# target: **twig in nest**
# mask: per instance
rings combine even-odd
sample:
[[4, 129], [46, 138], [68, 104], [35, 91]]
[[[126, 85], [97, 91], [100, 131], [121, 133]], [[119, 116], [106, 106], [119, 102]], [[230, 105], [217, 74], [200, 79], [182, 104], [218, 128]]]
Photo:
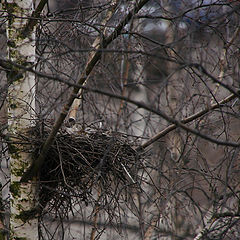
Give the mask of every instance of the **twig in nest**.
[[[101, 193], [112, 196], [118, 192], [119, 194], [128, 192], [130, 187], [136, 188], [138, 167], [141, 167], [139, 153], [134, 150], [132, 143], [127, 142], [127, 138], [123, 134], [117, 133], [108, 133], [96, 130], [92, 132], [77, 134], [69, 134], [64, 128], [57, 135], [53, 144], [48, 152], [46, 160], [41, 169], [39, 174], [40, 186], [40, 203], [42, 209], [48, 205], [52, 206], [57, 210], [62, 207], [67, 214], [66, 208], [70, 206], [71, 196], [77, 196], [79, 200], [83, 201], [88, 205], [92, 196], [92, 190], [101, 187]], [[33, 136], [28, 141], [32, 143], [31, 147], [33, 152], [33, 159], [37, 158], [43, 144], [51, 128], [47, 125], [41, 129], [42, 123], [30, 129], [27, 136]]]

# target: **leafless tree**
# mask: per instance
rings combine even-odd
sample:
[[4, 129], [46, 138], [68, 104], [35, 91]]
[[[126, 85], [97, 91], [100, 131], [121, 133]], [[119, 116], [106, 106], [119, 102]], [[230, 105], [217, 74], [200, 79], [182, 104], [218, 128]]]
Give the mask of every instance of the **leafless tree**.
[[[38, 235], [28, 239], [144, 239], [236, 239], [240, 238], [239, 161], [239, 136], [240, 132], [239, 109], [239, 40], [240, 32], [239, 21], [240, 1], [217, 0], [189, 1], [144, 0], [132, 1], [84, 1], [56, 1], [35, 1], [35, 11], [29, 15], [17, 15], [9, 9], [6, 3], [1, 11], [1, 49], [14, 48], [14, 40], [23, 41], [24, 37], [36, 34], [35, 39], [28, 40], [35, 48], [35, 62], [24, 61], [32, 54], [28, 52], [25, 60], [18, 61], [2, 51], [0, 59], [1, 73], [1, 174], [2, 190], [0, 234], [9, 237], [10, 226], [8, 222], [12, 215], [9, 209], [9, 184], [12, 168], [10, 168], [11, 146], [20, 146], [19, 153], [31, 156], [31, 167], [26, 166], [18, 177], [19, 184], [29, 184], [37, 187], [36, 201], [30, 210], [21, 210], [22, 225], [31, 224], [32, 218], [38, 221]], [[13, 113], [9, 93], [21, 74], [35, 76], [36, 104], [28, 113], [34, 110], [24, 131], [12, 131], [11, 123], [15, 124], [20, 118], [11, 118]], [[19, 38], [11, 39], [9, 27], [12, 23], [11, 19], [20, 19], [25, 27], [19, 29]], [[14, 195], [11, 181], [10, 196]]]

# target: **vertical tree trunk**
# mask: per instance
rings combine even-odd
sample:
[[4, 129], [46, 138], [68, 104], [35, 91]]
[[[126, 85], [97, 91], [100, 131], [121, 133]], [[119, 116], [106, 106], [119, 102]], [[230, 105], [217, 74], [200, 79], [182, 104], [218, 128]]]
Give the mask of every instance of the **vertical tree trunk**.
[[[29, 72], [25, 72], [14, 66], [12, 69], [7, 75], [9, 85], [8, 92], [8, 131], [10, 136], [9, 149], [11, 177], [10, 186], [10, 208], [11, 212], [10, 219], [10, 239], [38, 239], [38, 225], [37, 220], [32, 211], [34, 209], [36, 201], [36, 185], [34, 181], [26, 183], [21, 183], [20, 180], [25, 170], [27, 169], [31, 162], [31, 155], [24, 150], [23, 144], [14, 142], [20, 134], [26, 134], [27, 128], [33, 124], [35, 105], [35, 78], [33, 74]], [[22, 33], [23, 28], [27, 22], [27, 17], [30, 17], [33, 10], [33, 5], [31, 0], [18, 1], [8, 0], [4, 5], [8, 15], [7, 31], [8, 51], [8, 56], [10, 60], [27, 67], [32, 66], [35, 60], [35, 39], [34, 31], [26, 36], [25, 37]]]
[[[132, 63], [133, 70], [131, 76], [133, 83], [136, 84], [130, 94], [130, 96], [133, 100], [140, 101], [146, 103], [148, 102], [146, 89], [145, 85], [146, 81], [146, 72], [144, 63], [144, 59], [143, 57], [139, 57], [134, 61]], [[141, 108], [137, 108], [134, 112], [132, 116], [132, 122], [134, 123], [132, 128], [133, 130], [133, 134], [136, 136], [143, 136], [143, 135], [146, 130], [146, 110]], [[132, 25], [132, 30], [136, 32], [141, 32], [142, 25], [142, 21], [138, 19], [134, 19]], [[141, 42], [137, 42], [133, 39], [132, 38], [132, 43], [135, 51], [140, 51], [144, 52], [144, 48], [142, 43]]]
[[[174, 71], [177, 67], [177, 64], [169, 61], [167, 64], [167, 68], [169, 72], [169, 76], [168, 83], [166, 90], [167, 106], [167, 110], [170, 116], [174, 118], [178, 115], [179, 100], [180, 98], [182, 88], [181, 81], [179, 81], [178, 76]], [[182, 142], [180, 134], [176, 131], [174, 131], [169, 134], [169, 138], [167, 140], [167, 146], [170, 153], [170, 159], [168, 169], [168, 176], [170, 180], [169, 189], [171, 192], [174, 188], [174, 183], [178, 180], [178, 175], [175, 170], [175, 166], [179, 160], [180, 156], [181, 156]], [[175, 235], [181, 235], [181, 230], [178, 225], [178, 219], [180, 216], [178, 209], [176, 198], [173, 195], [168, 201], [166, 205], [166, 219], [162, 219], [166, 230], [171, 232]], [[167, 21], [168, 27], [166, 33], [166, 37], [165, 44], [169, 44], [173, 43], [176, 39], [176, 25], [171, 22], [172, 21]], [[166, 0], [161, 1], [164, 12], [162, 16], [169, 17], [169, 13], [173, 12], [172, 6], [170, 2]], [[176, 57], [177, 46], [167, 49], [168, 57], [175, 59]], [[173, 239], [177, 239], [173, 236], [163, 237], [164, 240]]]

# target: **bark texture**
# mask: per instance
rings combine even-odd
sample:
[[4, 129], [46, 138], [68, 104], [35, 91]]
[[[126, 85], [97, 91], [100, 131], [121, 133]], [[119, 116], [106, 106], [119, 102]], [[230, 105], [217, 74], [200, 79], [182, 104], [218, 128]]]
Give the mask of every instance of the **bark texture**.
[[[8, 132], [10, 137], [9, 140], [9, 150], [11, 174], [10, 187], [10, 208], [11, 212], [10, 221], [10, 239], [38, 239], [37, 232], [38, 234], [37, 220], [32, 213], [36, 202], [36, 185], [34, 181], [26, 183], [19, 183], [25, 169], [31, 164], [31, 155], [24, 150], [24, 145], [17, 141], [18, 136], [26, 131], [26, 129], [33, 124], [35, 104], [35, 78], [33, 73], [29, 72], [25, 72], [14, 66], [7, 74], [8, 82], [9, 86], [8, 91]], [[5, 3], [5, 8], [8, 15], [7, 31], [8, 51], [8, 58], [12, 61], [30, 68], [35, 62], [35, 37], [34, 33], [22, 34], [24, 27], [27, 23], [27, 18], [30, 17], [33, 11], [33, 5], [31, 0], [17, 1], [10, 1], [10, 0]]]

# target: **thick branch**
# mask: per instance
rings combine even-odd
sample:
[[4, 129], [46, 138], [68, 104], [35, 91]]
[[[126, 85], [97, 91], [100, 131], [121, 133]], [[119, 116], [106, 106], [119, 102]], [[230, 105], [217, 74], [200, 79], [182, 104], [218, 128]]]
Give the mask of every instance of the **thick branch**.
[[[159, 133], [160, 137], [175, 129], [177, 126], [191, 133], [209, 141], [220, 145], [224, 145], [234, 147], [239, 147], [240, 145], [239, 143], [222, 141], [217, 140], [199, 132], [199, 131], [192, 129], [185, 125], [185, 123], [188, 123], [201, 116], [207, 113], [208, 111], [213, 110], [219, 107], [223, 104], [229, 102], [235, 98], [240, 96], [240, 92], [235, 90], [233, 94], [227, 97], [218, 103], [214, 104], [207, 108], [180, 121], [170, 117], [162, 111], [155, 109], [141, 102], [130, 99], [126, 97], [107, 92], [97, 89], [90, 88], [79, 84], [70, 83], [67, 81], [58, 77], [53, 76], [41, 73], [31, 68], [26, 68], [21, 66], [21, 68], [32, 72], [36, 74], [40, 77], [51, 79], [68, 85], [74, 87], [74, 89], [79, 89], [81, 88], [85, 90], [108, 96], [114, 98], [122, 100], [134, 104], [134, 105], [147, 110], [160, 116], [169, 122], [173, 124], [168, 127], [161, 133]], [[58, 129], [55, 128], [56, 124], [60, 123], [56, 122], [51, 132], [57, 132], [60, 127], [62, 123], [62, 121]], [[78, 97], [77, 93], [72, 95], [73, 99]], [[0, 58], [0, 66], [2, 62], [6, 62]], [[144, 145], [139, 148], [145, 148], [148, 147]], [[12, 64], [16, 66], [20, 66], [20, 65], [14, 63]], [[67, 113], [62, 110], [62, 114], [66, 113], [65, 118]], [[152, 143], [158, 139], [152, 139]], [[158, 134], [152, 138], [157, 138]], [[70, 108], [69, 104], [68, 102], [69, 110]], [[149, 142], [148, 146], [151, 144]]]
[[[106, 27], [104, 30], [102, 38], [101, 40], [101, 36], [97, 37], [93, 44], [96, 52], [90, 53], [90, 55], [88, 63], [91, 62], [95, 55], [99, 53], [98, 50], [100, 51], [100, 46], [104, 49], [117, 37], [120, 35], [124, 27], [130, 20], [149, 0], [143, 0], [138, 3], [135, 4], [134, 8], [130, 11], [128, 13], [122, 21], [115, 27], [113, 32], [108, 36], [107, 37]], [[74, 111], [70, 112], [69, 121], [73, 121], [75, 122], [76, 109], [77, 109], [80, 103], [80, 101], [79, 100], [75, 100], [74, 106], [72, 106], [73, 110]], [[88, 78], [89, 74], [87, 73], [89, 72], [88, 65], [92, 66], [88, 64], [87, 63], [85, 71], [83, 71], [83, 75], [84, 74], [86, 73], [87, 77], [85, 81], [80, 84], [84, 84]], [[110, 10], [105, 19], [104, 22], [108, 20], [113, 14], [111, 10]], [[80, 91], [79, 93], [79, 98], [82, 93]], [[101, 52], [100, 55], [101, 57]]]
[[[81, 87], [84, 83], [89, 74], [90, 74], [101, 56], [102, 51], [96, 51], [92, 58], [91, 59], [87, 64], [78, 82], [79, 87], [74, 87], [74, 88], [67, 102], [55, 123], [49, 135], [44, 144], [41, 152], [39, 156], [33, 163], [31, 166], [24, 175], [22, 179], [23, 182], [27, 181], [33, 178], [38, 172], [43, 164], [48, 151], [50, 147], [53, 142], [56, 135], [68, 113], [74, 100], [76, 97]], [[102, 41], [102, 47], [105, 48], [121, 33], [121, 31], [135, 13], [139, 11], [149, 0], [141, 0], [125, 17], [118, 25], [110, 36]]]
[[[107, 30], [106, 25], [109, 20], [110, 19], [111, 19], [114, 13], [114, 11], [116, 7], [116, 2], [114, 1], [112, 2], [113, 8], [111, 7], [109, 8], [105, 18], [103, 20], [101, 24], [103, 26], [99, 35], [95, 40], [92, 45], [92, 49], [94, 49], [94, 51], [91, 51], [89, 54], [88, 60], [86, 66], [90, 65], [89, 64], [95, 56], [98, 51], [101, 47], [101, 43], [105, 38], [105, 37]], [[78, 94], [79, 98], [75, 98], [73, 103], [69, 112], [69, 121], [72, 125], [75, 124], [76, 117], [77, 113], [77, 111], [81, 102], [82, 90], [80, 88]], [[86, 80], [85, 78], [84, 84], [86, 84], [88, 80], [90, 75], [87, 75]], [[85, 73], [87, 69], [86, 68], [83, 72], [84, 75]]]
[[35, 10], [32, 14], [31, 17], [25, 26], [21, 34], [24, 36], [28, 36], [30, 32], [32, 32], [38, 21], [38, 17], [39, 18], [42, 11], [45, 5], [48, 1], [49, 0], [41, 0]]

